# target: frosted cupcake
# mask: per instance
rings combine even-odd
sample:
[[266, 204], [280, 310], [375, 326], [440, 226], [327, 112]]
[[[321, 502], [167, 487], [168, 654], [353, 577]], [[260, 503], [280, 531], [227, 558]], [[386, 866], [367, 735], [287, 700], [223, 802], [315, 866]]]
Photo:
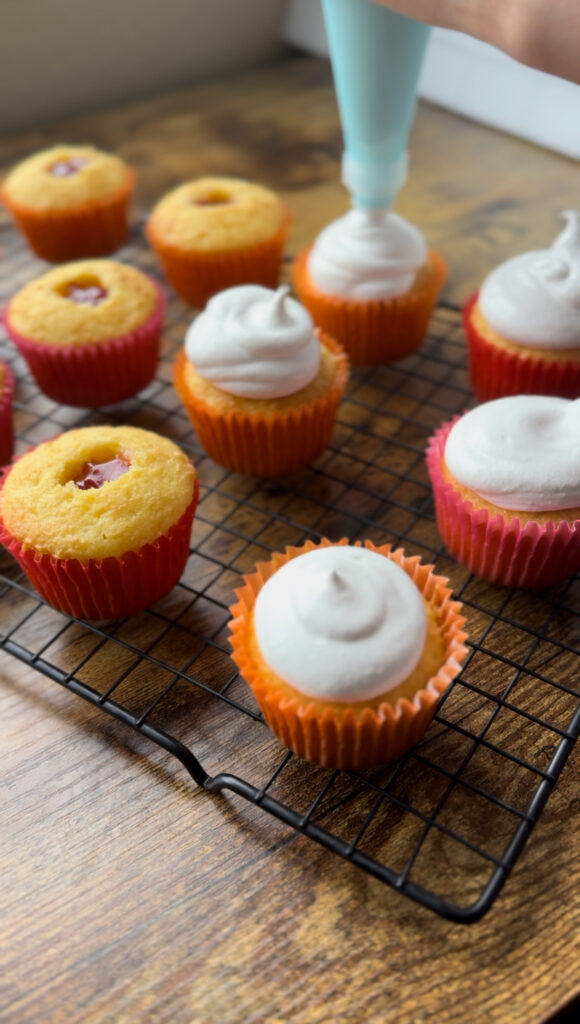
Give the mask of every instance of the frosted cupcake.
[[134, 395], [150, 382], [157, 366], [165, 300], [162, 290], [152, 278], [129, 266], [109, 260], [85, 260], [63, 265], [31, 281], [11, 299], [3, 316], [8, 334], [25, 359], [41, 390], [55, 401], [76, 406], [96, 407], [116, 403]]
[[12, 372], [7, 363], [0, 361], [0, 467], [9, 462], [12, 457], [14, 444], [13, 407], [14, 379]]
[[115, 619], [131, 614], [161, 599], [178, 581], [189, 553], [190, 531], [199, 493], [195, 469], [176, 444], [154, 433], [136, 428], [100, 426], [72, 430], [40, 445], [15, 461], [3, 479], [0, 494], [0, 542], [12, 553], [42, 597], [61, 612], [91, 620]]
[[470, 299], [464, 309], [464, 323], [468, 344], [471, 383], [473, 391], [481, 401], [517, 394], [539, 394], [575, 398], [580, 396], [580, 212], [565, 211], [566, 226], [549, 249], [523, 253], [501, 264], [488, 275], [477, 294]]
[[16, 166], [3, 182], [0, 197], [36, 254], [49, 262], [60, 262], [82, 258], [102, 256], [112, 253], [126, 241], [128, 228], [127, 215], [128, 204], [135, 186], [135, 172], [117, 156], [100, 151], [91, 146], [59, 145], [31, 156]]
[[253, 284], [226, 290], [213, 297], [189, 328], [175, 367], [175, 384], [203, 447], [213, 459], [232, 470], [264, 476], [290, 473], [310, 465], [327, 447], [332, 436], [337, 408], [348, 378], [348, 360], [338, 342], [314, 328], [310, 314], [289, 295], [285, 285], [276, 292]]
[[178, 295], [191, 305], [202, 308], [210, 297], [217, 292], [236, 285], [252, 283], [274, 288], [278, 284], [283, 248], [289, 223], [289, 213], [281, 199], [272, 191], [262, 186], [241, 180], [221, 177], [207, 177], [185, 183], [164, 196], [156, 205], [146, 226], [147, 238], [159, 257], [168, 280]]
[[388, 363], [408, 355], [418, 347], [425, 336], [430, 315], [446, 276], [446, 265], [436, 250], [429, 249], [421, 233], [413, 226], [391, 211], [353, 209], [324, 229], [311, 247], [299, 254], [293, 264], [293, 280], [298, 296], [311, 313], [316, 324], [343, 344], [352, 362], [356, 364]]
[[429, 442], [427, 462], [434, 491], [437, 522], [444, 543], [453, 556], [472, 571], [495, 582], [511, 586], [535, 588], [561, 582], [580, 570], [580, 402], [549, 396], [509, 396], [483, 404], [454, 421], [443, 425]]
[[239, 602], [232, 608], [231, 639], [234, 660], [252, 690], [270, 728], [287, 747], [308, 760], [331, 768], [360, 769], [381, 765], [397, 757], [421, 739], [442, 695], [458, 672], [465, 652], [461, 606], [452, 600], [446, 579], [433, 574], [431, 567], [388, 546], [334, 544], [324, 539], [320, 544], [289, 549], [258, 566], [236, 593]]

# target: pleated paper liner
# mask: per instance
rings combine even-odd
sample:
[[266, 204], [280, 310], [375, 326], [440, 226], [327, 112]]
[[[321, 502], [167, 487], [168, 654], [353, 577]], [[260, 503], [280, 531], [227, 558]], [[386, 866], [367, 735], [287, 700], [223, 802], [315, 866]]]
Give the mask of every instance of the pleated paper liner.
[[161, 262], [165, 275], [175, 292], [187, 303], [196, 308], [203, 308], [211, 296], [230, 287], [246, 284], [258, 284], [274, 289], [278, 286], [284, 246], [291, 219], [288, 211], [279, 229], [272, 237], [258, 244], [242, 246], [228, 251], [208, 252], [193, 252], [166, 244], [155, 231], [150, 220], [145, 229], [148, 240]]
[[15, 383], [13, 374], [8, 364], [0, 361], [0, 467], [9, 463], [13, 455], [14, 441], [13, 410], [13, 399]]
[[124, 183], [117, 189], [105, 197], [92, 199], [74, 207], [51, 210], [40, 210], [12, 200], [5, 190], [0, 190], [0, 199], [11, 213], [29, 245], [36, 255], [49, 262], [58, 263], [77, 259], [109, 255], [126, 243], [128, 235], [128, 207], [136, 182], [136, 174], [128, 167]]
[[486, 509], [478, 509], [444, 478], [442, 469], [446, 440], [456, 418], [438, 429], [428, 443], [427, 464], [433, 488], [437, 523], [443, 541], [450, 554], [474, 573], [493, 582], [507, 586], [535, 589], [562, 582], [580, 570], [580, 520], [568, 521], [560, 517], [542, 524], [535, 521], [523, 522], [516, 513], [508, 512], [493, 515]]
[[318, 331], [319, 340], [333, 353], [335, 360], [335, 373], [327, 392], [309, 403], [299, 403], [290, 412], [266, 414], [246, 411], [241, 398], [239, 408], [224, 412], [190, 389], [187, 382], [187, 356], [182, 348], [175, 366], [175, 385], [204, 449], [212, 459], [233, 471], [260, 476], [275, 476], [291, 473], [307, 467], [328, 447], [333, 433], [337, 409], [348, 379], [349, 367], [348, 360], [341, 346], [333, 339]]
[[310, 248], [298, 254], [292, 265], [293, 284], [299, 299], [311, 314], [316, 324], [343, 344], [353, 365], [385, 364], [407, 356], [418, 348], [426, 334], [430, 316], [447, 274], [447, 267], [441, 255], [436, 250], [429, 250], [427, 267], [420, 271], [412, 288], [405, 295], [383, 300], [364, 300], [350, 299], [324, 293], [312, 282], [307, 266]]
[[42, 598], [62, 613], [92, 621], [111, 621], [131, 615], [151, 605], [166, 595], [178, 581], [183, 571], [189, 554], [191, 529], [199, 495], [199, 483], [196, 478], [192, 500], [180, 518], [164, 535], [134, 551], [129, 551], [121, 556], [83, 561], [74, 558], [64, 559], [37, 553], [29, 548], [11, 533], [0, 519], [0, 541], [14, 557]]
[[479, 298], [476, 292], [463, 307], [463, 322], [468, 348], [470, 380], [473, 392], [481, 402], [518, 394], [550, 395], [568, 398], [580, 398], [580, 360], [558, 358], [550, 359], [540, 356], [530, 355], [528, 350], [520, 354], [494, 345], [481, 334], [473, 322], [471, 313]]
[[10, 304], [4, 312], [4, 322], [8, 334], [26, 361], [40, 389], [55, 401], [73, 406], [94, 408], [114, 404], [132, 396], [147, 386], [153, 377], [158, 363], [160, 341], [166, 302], [165, 294], [157, 282], [150, 278], [156, 289], [157, 301], [154, 311], [145, 322], [133, 331], [102, 342], [58, 346], [37, 342], [22, 335], [13, 328], [10, 319]]
[[[392, 550], [390, 545], [376, 547], [369, 541], [364, 542], [365, 547], [393, 560], [409, 575], [433, 609], [445, 644], [445, 654], [441, 667], [417, 692], [412, 701], [401, 697], [394, 708], [387, 700], [372, 707], [314, 700], [289, 687], [282, 679], [277, 685], [275, 673], [261, 660], [254, 637], [253, 611], [257, 595], [265, 583], [279, 568], [290, 560], [316, 548], [331, 546], [331, 541], [324, 539], [318, 545], [308, 541], [302, 548], [288, 547], [284, 553], [275, 554], [270, 562], [258, 563], [255, 572], [244, 577], [244, 585], [236, 591], [237, 603], [231, 608], [232, 618], [230, 625], [233, 656], [242, 676], [250, 687], [271, 730], [294, 753], [312, 762], [331, 768], [359, 770], [384, 764], [398, 757], [421, 739], [433, 717], [441, 697], [460, 670], [460, 662], [466, 653], [464, 623], [460, 604], [452, 599], [447, 579], [434, 574], [431, 565], [421, 565], [418, 556], [407, 557], [401, 549]], [[339, 544], [348, 544], [344, 538]]]

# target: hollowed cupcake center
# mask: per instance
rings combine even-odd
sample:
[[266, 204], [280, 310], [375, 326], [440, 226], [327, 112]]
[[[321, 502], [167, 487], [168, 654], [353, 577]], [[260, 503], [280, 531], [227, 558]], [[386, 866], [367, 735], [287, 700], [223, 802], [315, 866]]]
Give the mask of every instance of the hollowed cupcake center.
[[83, 275], [83, 276], [57, 286], [58, 293], [63, 297], [79, 304], [97, 307], [108, 297], [108, 291], [103, 286], [97, 275]]
[[215, 188], [197, 196], [192, 200], [195, 205], [205, 206], [224, 205], [232, 202], [232, 197], [223, 189]]
[[89, 162], [86, 158], [70, 156], [66, 158], [60, 159], [48, 166], [47, 170], [53, 177], [63, 178], [75, 175]]
[[86, 462], [82, 467], [80, 475], [73, 480], [75, 486], [81, 490], [98, 489], [107, 483], [115, 480], [122, 476], [129, 470], [130, 466], [129, 460], [122, 456], [115, 456], [108, 460], [100, 462]]

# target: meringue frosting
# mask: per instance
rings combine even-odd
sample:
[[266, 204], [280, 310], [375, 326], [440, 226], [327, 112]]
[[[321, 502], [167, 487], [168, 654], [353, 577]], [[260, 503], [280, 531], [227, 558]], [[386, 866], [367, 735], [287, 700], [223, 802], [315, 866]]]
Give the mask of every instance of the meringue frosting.
[[386, 556], [366, 548], [341, 545], [315, 549], [292, 559], [281, 567], [267, 580], [257, 597], [254, 612], [255, 635], [262, 656], [271, 669], [298, 691], [315, 699], [349, 702], [374, 699], [396, 687], [413, 672], [423, 653], [427, 631], [427, 615], [420, 591], [402, 568]]
[[545, 512], [580, 507], [580, 400], [534, 395], [518, 395], [487, 402], [468, 412], [455, 423], [448, 436], [445, 449], [445, 463], [458, 482], [474, 491], [483, 499], [508, 510], [531, 512]]
[[244, 285], [225, 290], [212, 297], [204, 310], [191, 324], [185, 337], [185, 352], [200, 376], [227, 393], [244, 398], [272, 399], [296, 393], [310, 383], [317, 375], [320, 364], [320, 344], [314, 330], [314, 324], [307, 310], [289, 295], [289, 288], [283, 285], [276, 291], [257, 285]]
[[492, 328], [509, 340], [532, 348], [555, 349], [580, 347], [580, 211], [564, 211], [566, 226], [548, 249], [531, 251], [514, 257], [501, 264], [491, 272], [482, 284], [478, 301], [481, 312]]
[[418, 229], [390, 210], [366, 210], [354, 208], [345, 215], [329, 224], [316, 238], [308, 257], [308, 272], [314, 284], [326, 293], [348, 298], [367, 300], [389, 299], [405, 293], [410, 289], [421, 266], [425, 263], [428, 253], [426, 242]]

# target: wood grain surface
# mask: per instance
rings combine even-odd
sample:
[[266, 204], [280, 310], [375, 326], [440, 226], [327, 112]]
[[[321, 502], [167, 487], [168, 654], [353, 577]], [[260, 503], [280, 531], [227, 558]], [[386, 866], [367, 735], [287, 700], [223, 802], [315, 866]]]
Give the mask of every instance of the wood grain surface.
[[[462, 926], [442, 919], [235, 796], [208, 796], [169, 754], [2, 651], [0, 655], [0, 751], [2, 767], [0, 930], [0, 1024], [218, 1024], [325, 1024], [329, 1022], [384, 1024], [539, 1024], [580, 986], [578, 753], [574, 750], [513, 872], [491, 910], [477, 923]], [[185, 581], [154, 615], [138, 616], [122, 627], [123, 648], [68, 623], [18, 590], [0, 595], [0, 622], [20, 643], [100, 690], [122, 676], [114, 695], [138, 713], [172, 689], [159, 723], [191, 739], [210, 772], [226, 770], [236, 749], [236, 768], [259, 784], [280, 760], [280, 748], [253, 715], [242, 685], [229, 679], [221, 646], [227, 643], [227, 605], [235, 580], [268, 550], [296, 541], [309, 530], [351, 536], [366, 522], [372, 540], [408, 536], [425, 556], [437, 546], [433, 523], [420, 513], [428, 493], [419, 446], [466, 383], [463, 370], [438, 380], [436, 350], [455, 360], [462, 340], [454, 319], [438, 317], [426, 355], [399, 377], [395, 370], [356, 376], [341, 414], [335, 441], [320, 471], [295, 481], [293, 493], [226, 475], [196, 448], [171, 385], [170, 352], [182, 337], [185, 309], [172, 301], [159, 377], [162, 386], [123, 414], [194, 446], [204, 489]], [[0, 141], [0, 169], [56, 139], [90, 142], [124, 156], [139, 172], [135, 222], [162, 192], [190, 176], [225, 172], [265, 182], [280, 191], [294, 211], [291, 253], [348, 206], [339, 178], [341, 135], [326, 62], [292, 57], [286, 63]], [[451, 269], [444, 297], [457, 305], [475, 290], [489, 267], [523, 249], [546, 245], [558, 230], [558, 212], [578, 202], [577, 164], [423, 104], [412, 129], [410, 177], [396, 204], [444, 253]], [[487, 587], [438, 554], [438, 563], [468, 602], [470, 634], [477, 643], [461, 686], [454, 690], [442, 712], [469, 736], [477, 734], [494, 700], [510, 686], [514, 663], [523, 666], [487, 737], [541, 771], [550, 763], [556, 734], [534, 722], [548, 714], [538, 677], [556, 679], [548, 724], [565, 730], [578, 692], [576, 585], [549, 611], [545, 601]], [[438, 803], [449, 767], [462, 756], [461, 735], [436, 724], [428, 745], [430, 765], [392, 780], [394, 796], [417, 809], [416, 819], [385, 817], [366, 841], [403, 864], [416, 837], [413, 826]], [[506, 772], [487, 746], [469, 764], [470, 798], [450, 795], [442, 825], [460, 823], [475, 844], [500, 855], [510, 813], [489, 804], [489, 828], [483, 829], [475, 785], [493, 786]], [[79, 414], [45, 401], [23, 376], [19, 383], [16, 423], [21, 448], [76, 422]], [[442, 832], [435, 832], [417, 865], [418, 881], [457, 890], [456, 865]], [[0, 221], [1, 275], [17, 284], [43, 269], [17, 245], [6, 218]], [[279, 799], [307, 806], [319, 776], [294, 761], [273, 786]], [[355, 826], [355, 800], [345, 779], [324, 808], [324, 822], [347, 832]], [[479, 891], [483, 867], [466, 846], [460, 889], [467, 900]], [[530, 774], [515, 762], [507, 793], [511, 806], [527, 806]], [[178, 677], [193, 657], [203, 686], [195, 703]], [[232, 713], [211, 701], [220, 686], [232, 701]], [[193, 634], [213, 639], [192, 650]], [[141, 266], [156, 262], [139, 248]], [[384, 438], [394, 441], [386, 459]], [[238, 700], [248, 714], [233, 713]]]

